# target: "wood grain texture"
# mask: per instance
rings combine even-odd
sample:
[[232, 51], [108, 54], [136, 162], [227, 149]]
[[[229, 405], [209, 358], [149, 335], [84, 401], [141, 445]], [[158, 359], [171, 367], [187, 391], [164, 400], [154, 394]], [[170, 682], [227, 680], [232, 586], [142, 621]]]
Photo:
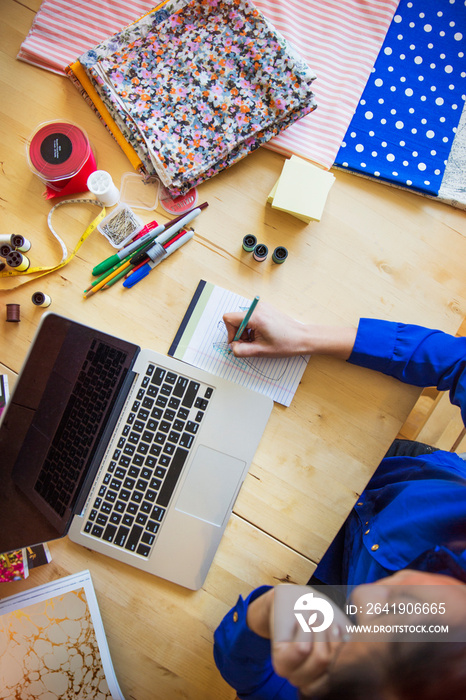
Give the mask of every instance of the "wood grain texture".
[[[300, 320], [354, 326], [362, 315], [418, 323], [455, 333], [466, 312], [466, 214], [410, 193], [338, 172], [321, 221], [307, 225], [266, 205], [266, 199], [282, 170], [283, 156], [263, 148], [199, 187], [199, 199], [210, 206], [194, 221], [195, 238], [130, 291], [117, 285], [86, 300], [81, 292], [90, 285], [92, 267], [112, 253], [107, 240], [95, 231], [72, 261], [59, 271], [37, 280], [0, 280], [0, 361], [12, 380], [20, 368], [44, 310], [31, 304], [31, 294], [39, 289], [52, 297], [52, 310], [166, 353], [198, 282], [202, 278], [251, 298], [256, 294]], [[63, 540], [50, 544], [54, 562], [33, 572], [26, 582], [1, 587], [0, 596], [88, 567], [91, 571], [118, 677], [127, 700], [228, 699], [236, 696], [220, 679], [212, 660], [212, 632], [235, 598], [260, 584], [287, 580], [305, 583], [415, 403], [420, 390], [327, 357], [312, 358], [290, 408], [275, 407], [204, 587], [195, 594]], [[87, 131], [99, 168], [110, 171], [116, 186], [131, 167], [111, 136], [68, 80], [16, 60], [16, 54], [31, 25], [40, 0], [3, 0], [1, 37], [0, 172], [2, 231], [23, 234], [32, 241], [31, 264], [44, 265], [60, 261], [60, 247], [47, 228], [47, 216], [54, 202], [43, 199], [44, 184], [29, 171], [25, 144], [41, 122], [57, 119], [72, 120]], [[54, 213], [53, 225], [70, 250], [98, 211], [94, 206], [66, 205]], [[242, 238], [250, 232], [269, 247], [269, 260], [259, 263], [241, 249]], [[5, 303], [21, 304], [21, 323], [5, 323]], [[279, 244], [289, 248], [289, 257], [283, 265], [273, 265], [270, 252]], [[154, 213], [137, 211], [144, 221], [167, 221], [168, 215], [160, 208]]]

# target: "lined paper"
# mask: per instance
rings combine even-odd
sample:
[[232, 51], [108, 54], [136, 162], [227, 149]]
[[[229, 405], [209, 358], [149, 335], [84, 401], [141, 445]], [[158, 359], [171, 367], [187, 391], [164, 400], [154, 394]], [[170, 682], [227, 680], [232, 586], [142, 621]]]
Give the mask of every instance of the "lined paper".
[[185, 315], [168, 354], [192, 365], [245, 387], [259, 392], [286, 406], [290, 405], [308, 362], [310, 356], [301, 356], [289, 358], [235, 358], [227, 342], [227, 332], [223, 320], [223, 313], [238, 311], [246, 311], [251, 304], [251, 300], [212, 284], [201, 280]]

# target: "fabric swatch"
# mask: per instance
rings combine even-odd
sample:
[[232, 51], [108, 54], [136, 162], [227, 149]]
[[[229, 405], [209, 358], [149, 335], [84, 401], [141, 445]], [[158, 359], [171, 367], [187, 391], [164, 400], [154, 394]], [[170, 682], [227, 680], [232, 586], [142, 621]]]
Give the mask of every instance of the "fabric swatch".
[[315, 74], [248, 0], [193, 0], [171, 3], [81, 56], [80, 62], [103, 102], [141, 158], [146, 174], [158, 177], [172, 195], [182, 194], [242, 158], [316, 107], [311, 87]]
[[466, 209], [466, 103], [465, 103], [447, 163], [438, 196], [439, 198], [457, 208]]
[[336, 158], [336, 164], [348, 169], [433, 195], [439, 192], [462, 111], [466, 92], [466, 62], [465, 49], [466, 7], [463, 0], [402, 0], [395, 15], [374, 68]]
[[287, 38], [317, 75], [314, 87], [318, 109], [310, 117], [305, 117], [269, 142], [267, 147], [286, 155], [295, 154], [308, 159], [328, 169], [332, 166], [378, 55], [398, 4], [398, 0], [286, 0], [253, 0], [255, 4], [273, 24], [276, 29]]
[[[312, 67], [318, 77], [315, 84], [318, 95], [319, 108], [312, 116], [301, 119], [267, 143], [267, 147], [287, 155], [294, 153], [318, 163], [327, 168], [331, 167], [365, 86], [399, 1], [396, 0], [256, 0], [254, 4], [274, 26], [299, 52], [308, 65]], [[100, 42], [112, 36], [153, 8], [155, 4], [147, 0], [94, 0], [43, 0], [31, 29], [21, 47], [17, 58], [63, 75], [65, 67]]]
[[147, 0], [81, 0], [42, 0], [41, 6], [36, 14], [31, 28], [21, 45], [17, 58], [23, 61], [61, 75], [65, 75], [65, 67], [83, 52], [142, 16], [154, 6], [154, 2]]

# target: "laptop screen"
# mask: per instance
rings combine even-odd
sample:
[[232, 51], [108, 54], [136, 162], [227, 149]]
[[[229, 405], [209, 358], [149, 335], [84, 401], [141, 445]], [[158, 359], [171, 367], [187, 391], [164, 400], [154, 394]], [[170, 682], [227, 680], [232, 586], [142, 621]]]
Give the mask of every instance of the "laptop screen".
[[0, 511], [0, 553], [54, 539], [65, 534], [73, 514], [73, 508], [87, 475], [92, 460], [112, 411], [125, 398], [120, 396], [123, 383], [139, 348], [132, 344], [55, 314], [46, 314], [43, 318], [2, 418], [0, 429], [0, 476], [2, 504]]

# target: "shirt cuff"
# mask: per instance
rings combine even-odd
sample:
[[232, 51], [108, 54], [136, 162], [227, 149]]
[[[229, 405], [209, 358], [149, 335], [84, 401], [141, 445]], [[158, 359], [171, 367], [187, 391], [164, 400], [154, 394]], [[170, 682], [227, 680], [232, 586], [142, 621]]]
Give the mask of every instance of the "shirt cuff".
[[263, 698], [296, 697], [296, 689], [286, 688], [291, 694], [282, 695], [284, 690], [283, 686], [289, 686], [288, 682], [275, 674], [271, 661], [271, 645], [269, 640], [258, 635], [249, 628], [246, 621], [247, 610], [250, 603], [271, 588], [271, 586], [261, 586], [250, 593], [245, 600], [240, 596], [235, 606], [229, 611], [220, 624], [214, 634], [214, 658], [218, 669], [225, 680], [230, 685], [237, 691], [239, 697], [255, 698], [259, 700]]
[[217, 661], [217, 653], [222, 655], [226, 653], [235, 660], [241, 660], [253, 658], [258, 661], [270, 660], [271, 647], [270, 640], [258, 635], [248, 627], [246, 619], [248, 606], [254, 600], [269, 590], [272, 586], [262, 586], [252, 591], [245, 600], [240, 596], [235, 606], [229, 611], [220, 624], [214, 634], [214, 655]]
[[389, 373], [397, 337], [398, 329], [398, 323], [394, 322], [365, 318], [361, 318], [359, 322], [355, 343], [348, 362], [357, 365], [385, 373]]

